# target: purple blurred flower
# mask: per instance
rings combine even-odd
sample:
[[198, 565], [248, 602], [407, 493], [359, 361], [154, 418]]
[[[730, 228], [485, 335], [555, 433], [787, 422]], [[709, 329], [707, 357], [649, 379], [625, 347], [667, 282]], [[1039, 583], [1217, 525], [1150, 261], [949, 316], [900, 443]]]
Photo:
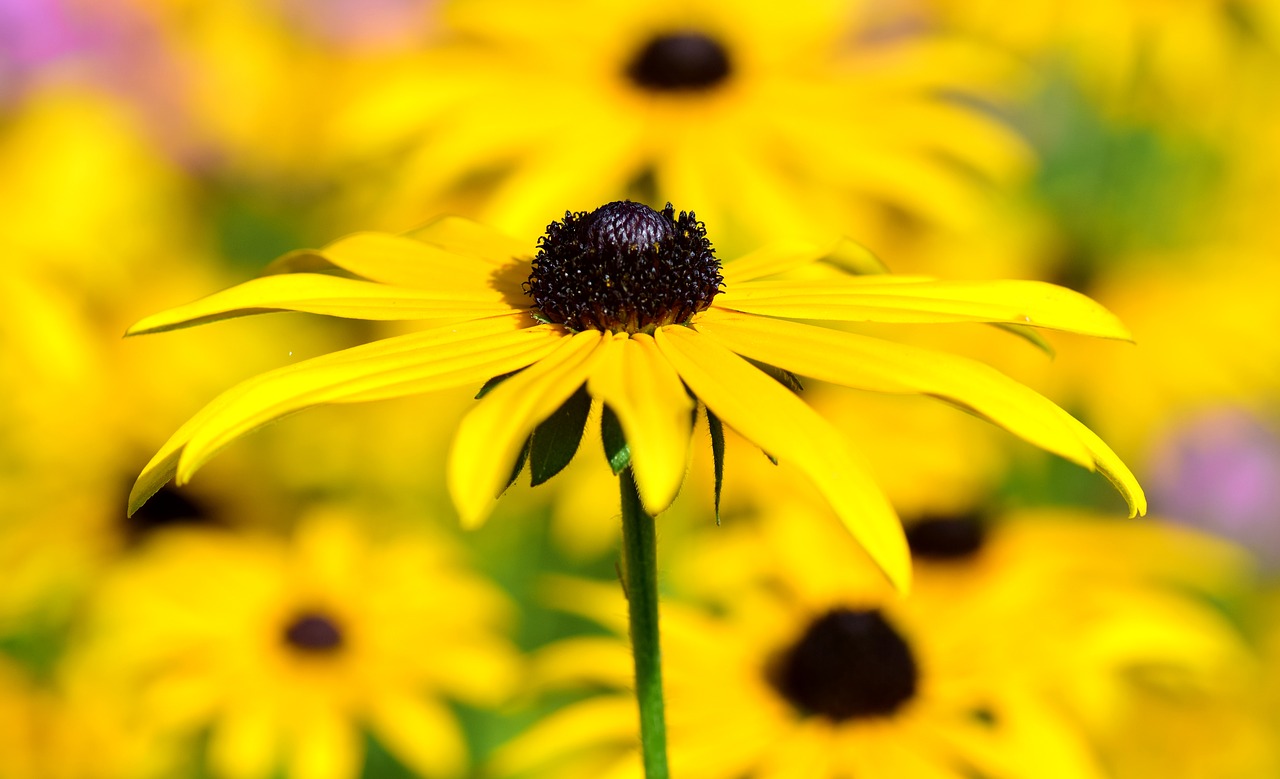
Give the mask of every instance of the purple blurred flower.
[[1239, 409], [1218, 409], [1190, 418], [1171, 433], [1157, 449], [1147, 481], [1153, 511], [1235, 541], [1251, 549], [1268, 568], [1280, 568], [1280, 435], [1256, 416]]

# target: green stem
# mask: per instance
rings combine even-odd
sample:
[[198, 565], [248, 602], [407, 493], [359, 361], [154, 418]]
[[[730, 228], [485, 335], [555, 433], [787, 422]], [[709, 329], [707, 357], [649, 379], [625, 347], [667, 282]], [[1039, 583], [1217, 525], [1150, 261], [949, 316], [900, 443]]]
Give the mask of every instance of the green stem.
[[666, 750], [666, 739], [659, 636], [655, 522], [643, 509], [631, 470], [627, 468], [620, 475], [623, 533], [623, 582], [628, 599], [631, 641], [635, 665], [637, 703], [639, 707], [642, 756], [646, 779], [666, 779], [669, 775]]

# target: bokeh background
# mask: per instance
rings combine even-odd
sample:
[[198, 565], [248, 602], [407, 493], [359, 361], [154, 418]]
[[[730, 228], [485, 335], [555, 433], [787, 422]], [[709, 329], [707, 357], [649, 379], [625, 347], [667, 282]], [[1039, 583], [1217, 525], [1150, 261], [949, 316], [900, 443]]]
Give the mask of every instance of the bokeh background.
[[[182, 489], [167, 488], [131, 519], [123, 511], [131, 481], [167, 436], [221, 389], [260, 371], [400, 331], [405, 326], [278, 314], [125, 341], [123, 330], [140, 317], [248, 279], [279, 254], [366, 229], [404, 231], [445, 212], [490, 222], [533, 246], [550, 220], [623, 197], [697, 211], [724, 259], [776, 239], [853, 237], [897, 272], [957, 278], [1032, 278], [1060, 283], [1096, 297], [1130, 325], [1137, 345], [1061, 337], [1036, 345], [990, 328], [959, 326], [906, 335], [979, 357], [1054, 398], [1116, 447], [1148, 489], [1152, 516], [1131, 521], [1103, 478], [1054, 459], [963, 413], [920, 399], [861, 395], [813, 384], [803, 391], [862, 451], [909, 527], [920, 584], [906, 601], [891, 596], [798, 476], [730, 437], [721, 524], [714, 523], [709, 433], [696, 430], [691, 471], [677, 504], [659, 519], [673, 759], [677, 777], [1277, 777], [1280, 764], [1280, 144], [1280, 6], [1272, 0], [936, 0], [674, 4], [642, 9], [596, 0], [531, 3], [491, 0], [0, 0], [0, 779], [639, 776], [617, 577], [618, 493], [594, 440], [547, 486], [513, 486], [486, 527], [463, 534], [443, 488], [443, 453], [473, 391], [314, 410], [237, 442]], [[873, 614], [899, 637], [854, 675], [826, 664], [795, 682], [796, 647], [825, 614]], [[871, 678], [909, 680], [878, 710], [846, 711], [822, 702]], [[643, 59], [656, 40], [678, 34], [696, 43], [656, 64]]]

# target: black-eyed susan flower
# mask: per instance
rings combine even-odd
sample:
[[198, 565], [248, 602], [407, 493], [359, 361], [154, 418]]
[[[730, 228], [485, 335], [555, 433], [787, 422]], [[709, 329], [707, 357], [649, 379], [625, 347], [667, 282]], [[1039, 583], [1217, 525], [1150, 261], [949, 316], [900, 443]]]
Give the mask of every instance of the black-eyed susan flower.
[[885, 210], [948, 227], [969, 221], [983, 202], [983, 182], [1012, 180], [1028, 166], [1025, 146], [991, 114], [974, 107], [972, 97], [989, 97], [1007, 77], [1007, 65], [973, 46], [926, 33], [903, 14], [887, 19], [880, 4], [813, 1], [729, 5], [701, 0], [671, 4], [621, 4], [598, 0], [559, 0], [534, 6], [509, 0], [450, 3], [431, 44], [417, 56], [397, 55], [356, 70], [360, 95], [335, 113], [335, 146], [389, 170], [381, 203], [383, 216], [420, 212], [422, 202], [456, 204], [460, 187], [481, 221], [530, 240], [560, 208], [586, 209], [618, 197], [697, 203], [700, 215], [732, 235], [762, 241], [784, 236], [826, 236], [833, 226], [862, 236], [884, 222]]
[[893, 582], [905, 586], [910, 561], [896, 516], [843, 438], [784, 383], [792, 373], [872, 391], [933, 396], [977, 414], [1052, 452], [1108, 475], [1138, 513], [1146, 502], [1132, 474], [1100, 439], [1050, 401], [985, 366], [964, 359], [796, 320], [901, 323], [988, 322], [1062, 330], [1109, 338], [1128, 338], [1122, 324], [1079, 293], [1035, 281], [951, 282], [919, 277], [857, 276], [831, 270], [799, 279], [833, 251], [800, 243], [773, 246], [722, 265], [695, 216], [622, 201], [552, 223], [534, 254], [520, 243], [463, 220], [446, 217], [408, 235], [356, 234], [316, 251], [286, 255], [273, 273], [136, 323], [130, 334], [156, 332], [243, 314], [287, 310], [369, 319], [424, 320], [437, 326], [290, 365], [248, 380], [215, 399], [173, 435], [141, 473], [130, 499], [134, 510], [175, 474], [180, 484], [232, 440], [290, 413], [319, 404], [364, 401], [486, 382], [481, 401], [463, 418], [450, 455], [449, 488], [465, 524], [480, 523], [526, 459], [537, 482], [550, 477], [573, 456], [592, 399], [601, 402], [614, 422], [603, 430], [617, 471], [630, 466], [644, 511], [653, 516], [671, 505], [684, 477], [695, 409], [705, 407], [715, 440], [725, 424], [773, 457], [793, 464], [809, 477]]
[[159, 733], [188, 739], [207, 732], [207, 763], [218, 779], [353, 779], [361, 775], [366, 732], [404, 764], [423, 776], [445, 777], [463, 775], [469, 760], [463, 732], [448, 702], [458, 701], [481, 707], [497, 704], [510, 692], [519, 670], [518, 657], [502, 633], [510, 616], [508, 603], [495, 587], [469, 570], [452, 547], [434, 536], [400, 533], [376, 541], [365, 536], [346, 512], [326, 512], [305, 521], [290, 539], [193, 532], [165, 536], [123, 567], [105, 584], [92, 616], [89, 655], [97, 670], [132, 692], [128, 716]]

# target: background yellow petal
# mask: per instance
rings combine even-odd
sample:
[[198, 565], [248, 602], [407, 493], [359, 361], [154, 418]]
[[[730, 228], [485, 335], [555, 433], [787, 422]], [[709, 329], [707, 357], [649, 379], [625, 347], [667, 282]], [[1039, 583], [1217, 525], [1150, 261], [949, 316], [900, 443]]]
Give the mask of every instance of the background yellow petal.
[[363, 760], [363, 739], [356, 725], [346, 713], [335, 710], [330, 703], [310, 706], [299, 706], [293, 713], [295, 718], [292, 743], [287, 762], [286, 779], [352, 779], [358, 776]]
[[1131, 340], [1129, 332], [1113, 314], [1091, 299], [1069, 289], [1038, 281], [942, 281], [924, 278], [869, 276], [809, 281], [755, 281], [728, 288], [712, 302], [714, 306], [767, 316], [801, 319], [901, 323], [1000, 322], [1079, 333], [1098, 337]]
[[295, 311], [350, 318], [375, 320], [462, 319], [497, 315], [513, 310], [503, 293], [496, 289], [478, 285], [464, 290], [423, 290], [321, 274], [299, 273], [256, 278], [188, 304], [146, 317], [129, 328], [126, 335], [161, 332], [234, 317], [279, 311]]
[[631, 464], [645, 511], [652, 516], [664, 511], [674, 499], [684, 479], [692, 425], [693, 402], [676, 372], [658, 349], [652, 337], [644, 334], [637, 334], [629, 338], [624, 335], [606, 341], [599, 361], [588, 381], [588, 393], [604, 402], [617, 416], [631, 451]]
[[370, 726], [377, 738], [404, 763], [420, 775], [431, 777], [451, 777], [460, 775], [466, 770], [467, 758], [465, 739], [454, 715], [438, 701], [401, 694], [392, 693], [380, 696], [376, 699], [370, 712]]
[[586, 381], [604, 336], [598, 331], [582, 331], [562, 340], [551, 352], [539, 357], [524, 371], [507, 379], [487, 394], [463, 420], [453, 443], [448, 470], [448, 487], [465, 526], [473, 527], [483, 522], [507, 481], [522, 445], [538, 424], [549, 416]]
[[627, 695], [594, 698], [563, 709], [544, 718], [497, 752], [490, 764], [494, 775], [507, 776], [530, 770], [576, 750], [599, 746], [603, 743], [632, 744], [637, 740], [636, 703]]
[[904, 534], [895, 512], [836, 430], [789, 390], [717, 342], [686, 327], [675, 326], [658, 330], [656, 342], [694, 394], [730, 427], [781, 461], [791, 462], [807, 474], [832, 505], [837, 514], [898, 589], [905, 592], [910, 581], [910, 560]]
[[280, 726], [276, 710], [267, 702], [247, 700], [229, 708], [209, 732], [208, 760], [216, 774], [231, 779], [264, 779], [271, 776], [277, 762], [279, 745], [277, 740]]

